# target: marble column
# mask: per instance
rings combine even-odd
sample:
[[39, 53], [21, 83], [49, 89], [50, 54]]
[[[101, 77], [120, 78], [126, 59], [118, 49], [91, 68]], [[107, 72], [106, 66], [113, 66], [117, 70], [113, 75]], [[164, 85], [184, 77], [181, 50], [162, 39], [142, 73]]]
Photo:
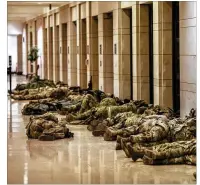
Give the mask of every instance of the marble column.
[[87, 46], [87, 83], [89, 82], [91, 77], [92, 77], [92, 88], [95, 89], [99, 89], [99, 74], [98, 67], [99, 69], [98, 58], [98, 18], [97, 16], [93, 17], [91, 15], [91, 2], [86, 2], [86, 28]]
[[60, 24], [60, 28], [61, 38], [60, 36], [61, 42], [61, 49], [62, 49], [60, 58], [61, 74], [60, 78], [63, 82], [68, 83], [68, 77], [67, 62], [67, 54], [68, 56], [67, 51], [67, 23], [62, 23], [64, 24]]
[[153, 2], [153, 29], [154, 49], [153, 47], [154, 53], [154, 104], [172, 108], [172, 3], [170, 2]]
[[26, 76], [29, 72], [29, 68], [28, 53], [28, 41], [29, 43], [28, 37], [29, 39], [28, 34], [29, 36], [28, 29], [28, 24], [25, 24], [25, 42], [26, 40], [25, 47], [25, 51], [24, 49], [25, 53], [25, 57], [24, 55], [25, 59], [26, 65], [26, 74], [25, 72]]
[[[47, 23], [48, 21], [47, 28], [47, 39], [48, 43], [47, 46], [48, 60], [47, 64], [48, 68], [48, 78], [49, 80], [53, 80], [53, 27], [52, 23], [53, 17], [48, 16]], [[51, 18], [51, 23], [50, 21]]]
[[146, 5], [139, 5], [137, 1], [136, 4], [132, 6], [133, 17], [132, 21], [133, 27], [132, 26], [133, 32], [133, 62], [133, 99], [138, 100], [144, 100], [149, 103], [149, 94], [150, 96], [149, 89], [149, 19], [148, 12], [149, 14], [148, 6]]
[[17, 35], [17, 66], [18, 72], [22, 72], [23, 71], [22, 68], [23, 67], [22, 64], [22, 35], [20, 34], [21, 35]]
[[68, 52], [69, 50], [68, 59], [68, 85], [71, 86], [77, 85], [77, 36], [76, 21], [73, 22], [71, 21], [67, 23], [69, 24], [68, 28]]
[[86, 52], [86, 47], [87, 49], [86, 42], [86, 19], [84, 19], [80, 20], [79, 24], [80, 32], [79, 31], [80, 35], [79, 40], [80, 40], [79, 45], [80, 43], [79, 48], [79, 52], [78, 50], [80, 57], [79, 68], [80, 86], [83, 88], [87, 88], [87, 72], [86, 57], [87, 57]]
[[89, 65], [91, 65], [91, 72], [90, 76], [89, 75], [88, 78], [89, 81], [89, 77], [91, 76], [92, 76], [92, 83], [93, 89], [99, 89], [99, 72], [98, 55], [98, 18], [97, 16], [95, 17], [91, 17], [91, 25], [90, 44], [90, 48], [88, 44], [87, 48], [89, 54], [88, 55], [90, 56]]
[[117, 9], [113, 11], [113, 23], [114, 21], [113, 28], [113, 43], [114, 49], [113, 47], [114, 53], [113, 58], [114, 64], [113, 68], [114, 72], [114, 95], [122, 99], [126, 98], [130, 99], [130, 25], [130, 11], [128, 10]]
[[180, 113], [181, 117], [183, 117], [188, 114], [191, 109], [192, 108], [196, 108], [197, 104], [196, 90], [197, 76], [197, 42], [197, 21], [196, 23], [197, 15], [197, 2], [193, 1], [189, 2], [179, 2], [179, 15], [180, 23], [179, 21], [180, 31], [179, 29], [180, 35]]
[[113, 93], [113, 18], [109, 16], [111, 15], [105, 14], [99, 14], [98, 17], [98, 33], [99, 53], [99, 89], [107, 93]]
[[[34, 44], [33, 45], [34, 47], [38, 47], [37, 36], [37, 20], [34, 20], [33, 25], [34, 26], [33, 33], [33, 40]], [[33, 69], [34, 73], [36, 73], [37, 67], [38, 62], [39, 58], [35, 61], [34, 61], [33, 65]]]
[[[48, 44], [47, 37], [47, 30], [46, 25], [43, 29], [43, 75], [44, 73], [43, 79], [47, 79], [48, 75], [47, 77], [48, 74], [47, 71], [48, 73], [47, 68], [47, 42]], [[45, 17], [45, 23], [47, 21]]]
[[22, 65], [23, 66], [22, 69], [23, 75], [26, 75], [27, 73], [27, 37], [26, 24], [23, 25], [22, 40], [22, 56], [23, 54], [22, 59], [23, 60]]
[[81, 87], [82, 88], [87, 88], [87, 78], [86, 61], [86, 21], [85, 19], [81, 19], [81, 6], [79, 5], [77, 5], [77, 12], [76, 10], [77, 16], [77, 36], [77, 85]]
[[59, 55], [60, 51], [59, 42], [59, 23], [57, 26], [57, 18], [58, 14], [53, 14], [53, 79], [56, 83], [57, 82], [60, 80], [59, 77], [60, 72], [59, 69], [60, 71], [59, 64]]

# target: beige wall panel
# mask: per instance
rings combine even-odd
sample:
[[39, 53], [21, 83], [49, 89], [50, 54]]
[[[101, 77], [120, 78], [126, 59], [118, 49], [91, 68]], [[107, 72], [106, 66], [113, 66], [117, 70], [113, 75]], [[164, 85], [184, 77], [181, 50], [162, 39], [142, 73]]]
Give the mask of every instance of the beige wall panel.
[[94, 2], [91, 2], [91, 15], [94, 16], [98, 15], [99, 10], [98, 9], [99, 7], [98, 6], [99, 2], [96, 1], [92, 1]]
[[180, 20], [183, 19], [188, 19], [195, 18], [197, 14], [197, 3], [194, 1], [189, 2], [191, 1], [186, 2], [188, 1], [184, 2], [180, 2], [180, 10], [181, 10], [179, 14], [180, 18]]
[[64, 9], [59, 12], [59, 16], [60, 18], [59, 17], [60, 23], [67, 23], [69, 20], [68, 14], [69, 8], [66, 8]]
[[47, 23], [47, 16], [46, 18], [45, 16], [44, 21], [45, 28], [47, 28], [48, 24]]
[[53, 19], [53, 15], [50, 15], [49, 20], [50, 18], [49, 22], [50, 20], [50, 27], [53, 27], [53, 21], [54, 23]]
[[196, 108], [196, 91], [197, 71], [197, 60], [196, 56], [197, 52], [197, 47], [196, 49], [197, 44], [196, 15], [196, 2], [180, 2], [179, 19], [180, 17], [180, 111], [181, 117], [183, 117], [187, 114], [188, 114], [191, 108]]
[[77, 7], [72, 7], [71, 11], [72, 9], [72, 21], [76, 21], [77, 19]]
[[99, 1], [98, 4], [98, 11], [99, 9], [98, 14], [114, 11], [113, 10], [120, 8], [119, 7], [121, 2], [117, 2], [113, 1], [114, 2], [109, 2]]
[[121, 8], [126, 8], [130, 7], [136, 3], [133, 1], [121, 1]]
[[56, 20], [56, 25], [59, 25], [60, 23], [60, 18], [59, 13], [57, 13], [55, 14]]
[[81, 19], [87, 18], [86, 17], [86, 3], [83, 3], [79, 6], [81, 6]]

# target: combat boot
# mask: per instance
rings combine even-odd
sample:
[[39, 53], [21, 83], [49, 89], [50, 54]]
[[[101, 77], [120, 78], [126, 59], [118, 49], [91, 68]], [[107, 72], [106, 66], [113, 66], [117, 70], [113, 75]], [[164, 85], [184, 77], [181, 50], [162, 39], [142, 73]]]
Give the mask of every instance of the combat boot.
[[40, 135], [38, 139], [41, 141], [54, 141], [55, 139], [56, 138], [52, 135], [47, 135], [43, 134], [41, 135]]
[[137, 148], [139, 147], [137, 144], [133, 145], [132, 143], [128, 143], [127, 146], [128, 149], [130, 154], [131, 154], [131, 157], [134, 162], [138, 160], [140, 157], [142, 159], [144, 155], [143, 151]]
[[196, 172], [194, 172], [193, 175], [196, 180]]
[[130, 158], [131, 157], [131, 153], [127, 146], [128, 146], [129, 143], [130, 145], [130, 142], [127, 142], [126, 138], [124, 139], [123, 137], [121, 140], [121, 146], [127, 157]]

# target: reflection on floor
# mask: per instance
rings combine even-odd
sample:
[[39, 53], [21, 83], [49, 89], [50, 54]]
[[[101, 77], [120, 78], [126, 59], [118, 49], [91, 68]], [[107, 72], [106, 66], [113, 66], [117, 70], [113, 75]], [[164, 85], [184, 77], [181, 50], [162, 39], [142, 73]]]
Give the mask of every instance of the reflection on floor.
[[[149, 166], [143, 165], [142, 161], [132, 162], [131, 159], [125, 157], [124, 151], [115, 151], [115, 142], [105, 142], [102, 137], [93, 137], [91, 132], [87, 131], [86, 126], [70, 126], [71, 131], [75, 133], [74, 139], [66, 139], [48, 142], [33, 140], [28, 140], [25, 133], [25, 125], [27, 124], [29, 117], [21, 115], [21, 109], [26, 102], [24, 101], [11, 101], [8, 97], [8, 180], [8, 184], [15, 183], [32, 184], [36, 183], [45, 184], [89, 183], [120, 184], [173, 184], [196, 184], [192, 175], [195, 170], [195, 166], [183, 165]], [[26, 82], [25, 77], [13, 76], [12, 84], [13, 88], [19, 83]]]

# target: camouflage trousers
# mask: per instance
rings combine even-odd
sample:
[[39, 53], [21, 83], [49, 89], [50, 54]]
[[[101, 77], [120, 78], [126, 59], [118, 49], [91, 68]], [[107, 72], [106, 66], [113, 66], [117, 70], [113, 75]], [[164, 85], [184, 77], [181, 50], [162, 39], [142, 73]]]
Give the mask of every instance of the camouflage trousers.
[[166, 140], [160, 141], [161, 142], [143, 143], [138, 143], [132, 144], [128, 139], [130, 138], [122, 138], [117, 140], [121, 140], [121, 146], [127, 156], [128, 157], [132, 157], [133, 161], [135, 161], [139, 158], [142, 158], [145, 164], [192, 164], [196, 164], [196, 139], [195, 139], [188, 141], [178, 141], [170, 143], [166, 142]]
[[143, 163], [147, 165], [162, 165], [177, 164], [181, 164], [196, 165], [196, 155], [186, 155], [178, 157], [173, 158], [161, 159], [153, 159], [145, 155], [143, 158]]
[[[105, 134], [104, 136], [104, 140], [116, 140], [117, 136], [118, 135], [124, 137], [129, 137], [130, 135], [130, 141], [133, 143], [138, 143], [153, 142], [160, 141], [164, 139], [168, 136], [169, 130], [169, 128], [166, 122], [164, 120], [148, 119], [150, 120], [143, 119], [139, 117], [135, 119], [131, 126], [125, 127], [125, 124], [121, 123], [107, 129]], [[120, 128], [120, 127], [124, 127], [125, 128]], [[117, 127], [118, 125], [118, 129]]]

